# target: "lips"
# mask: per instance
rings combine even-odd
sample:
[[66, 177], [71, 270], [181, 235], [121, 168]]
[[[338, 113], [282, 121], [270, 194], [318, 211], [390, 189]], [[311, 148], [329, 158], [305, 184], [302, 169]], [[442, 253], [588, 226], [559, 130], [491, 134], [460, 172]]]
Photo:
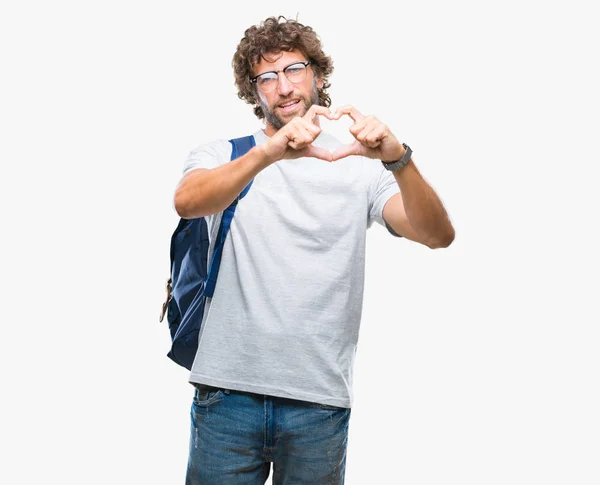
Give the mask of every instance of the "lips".
[[299, 99], [291, 101], [288, 101], [285, 103], [279, 105], [279, 109], [285, 112], [290, 111], [292, 111], [301, 104]]

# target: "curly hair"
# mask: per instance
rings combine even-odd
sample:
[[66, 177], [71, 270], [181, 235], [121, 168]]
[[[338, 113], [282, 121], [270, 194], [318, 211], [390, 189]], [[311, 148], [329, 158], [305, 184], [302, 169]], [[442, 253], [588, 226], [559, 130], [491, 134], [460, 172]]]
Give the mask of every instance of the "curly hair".
[[265, 55], [285, 51], [300, 50], [311, 64], [317, 77], [323, 81], [323, 87], [318, 90], [319, 105], [331, 107], [331, 99], [325, 90], [331, 86], [328, 82], [328, 77], [333, 71], [333, 60], [323, 52], [320, 38], [311, 27], [302, 24], [295, 20], [289, 20], [282, 16], [277, 17], [269, 17], [258, 26], [248, 28], [238, 45], [232, 63], [239, 98], [254, 106], [254, 113], [260, 119], [264, 119], [264, 112], [258, 104], [257, 94], [253, 85], [250, 81], [253, 66], [259, 63], [261, 58], [269, 62]]

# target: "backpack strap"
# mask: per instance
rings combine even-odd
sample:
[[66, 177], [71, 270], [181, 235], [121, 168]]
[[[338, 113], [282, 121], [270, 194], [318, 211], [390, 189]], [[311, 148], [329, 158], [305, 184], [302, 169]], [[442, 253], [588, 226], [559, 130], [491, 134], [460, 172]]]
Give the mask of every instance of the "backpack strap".
[[[252, 179], [249, 183], [230, 205], [224, 210], [209, 267], [204, 292], [207, 297], [213, 297], [220, 265], [224, 243], [230, 228], [233, 217], [239, 200], [247, 194], [252, 184]], [[248, 136], [229, 140], [232, 145], [231, 161], [247, 153], [251, 148], [255, 146], [255, 138], [252, 135]]]

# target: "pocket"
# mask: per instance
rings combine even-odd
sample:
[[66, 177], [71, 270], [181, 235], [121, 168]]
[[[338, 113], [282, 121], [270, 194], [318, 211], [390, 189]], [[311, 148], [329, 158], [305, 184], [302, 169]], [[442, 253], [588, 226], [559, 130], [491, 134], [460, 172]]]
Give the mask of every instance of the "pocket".
[[329, 418], [330, 426], [335, 426], [350, 416], [351, 408], [340, 407], [318, 403], [316, 403], [318, 409], [324, 410], [329, 414]]
[[195, 391], [193, 400], [193, 404], [200, 407], [206, 407], [211, 405], [223, 399], [224, 395], [225, 395], [222, 389], [215, 387], [202, 384], [194, 384], [195, 388]]

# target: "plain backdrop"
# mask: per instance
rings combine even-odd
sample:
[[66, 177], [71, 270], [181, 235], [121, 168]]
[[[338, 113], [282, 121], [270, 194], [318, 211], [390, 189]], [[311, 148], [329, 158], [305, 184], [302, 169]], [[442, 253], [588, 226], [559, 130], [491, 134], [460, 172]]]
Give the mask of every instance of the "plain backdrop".
[[[435, 250], [392, 237], [378, 224], [368, 230], [366, 286], [355, 370], [346, 477], [346, 484], [597, 485], [600, 481], [600, 388], [597, 230], [599, 202], [597, 192], [599, 114], [598, 31], [590, 2], [521, 1], [487, 2], [327, 2], [74, 1], [9, 1], [0, 7], [1, 76], [0, 81], [2, 236], [2, 289], [0, 439], [2, 449], [1, 484], [176, 484], [184, 482], [192, 388], [187, 382], [187, 372], [167, 359], [168, 329], [157, 321], [169, 268], [169, 241], [178, 219], [171, 202], [188, 152], [204, 142], [250, 134], [261, 126], [249, 106], [237, 98], [230, 61], [246, 28], [272, 15], [283, 15], [314, 27], [335, 63], [329, 91], [335, 108], [351, 103], [364, 114], [374, 114], [414, 150], [415, 163], [443, 200], [457, 232], [450, 248]], [[349, 119], [323, 127], [343, 140], [351, 140]]]

